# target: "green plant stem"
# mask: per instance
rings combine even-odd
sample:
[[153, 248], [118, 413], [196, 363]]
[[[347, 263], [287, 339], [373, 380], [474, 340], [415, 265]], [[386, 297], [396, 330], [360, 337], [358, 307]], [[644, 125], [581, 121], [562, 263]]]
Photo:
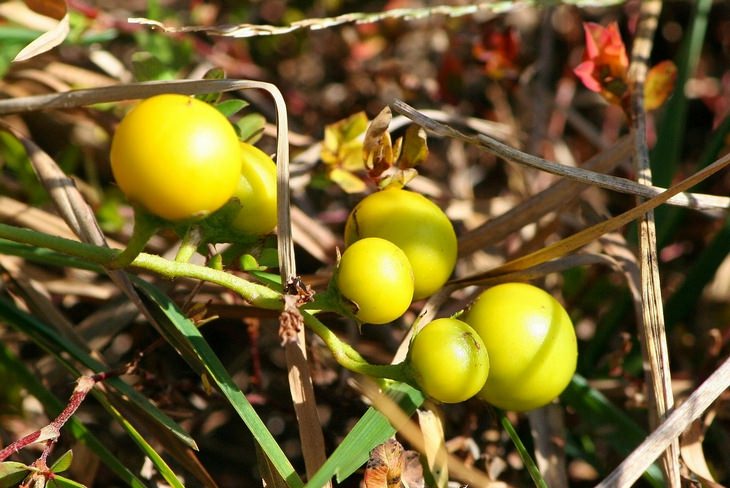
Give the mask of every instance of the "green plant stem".
[[326, 326], [313, 315], [306, 311], [302, 311], [305, 325], [309, 328], [323, 340], [332, 353], [336, 361], [343, 367], [353, 372], [379, 378], [386, 378], [401, 382], [413, 384], [415, 383], [407, 363], [403, 362], [398, 364], [376, 365], [369, 363], [355, 350], [348, 344], [342, 341]]
[[[194, 264], [174, 262], [157, 256], [141, 252], [130, 264], [131, 267], [146, 269], [168, 278], [177, 278], [184, 277], [202, 280], [217, 284], [227, 288], [237, 293], [252, 305], [261, 308], [273, 310], [280, 310], [283, 306], [281, 294], [265, 286], [250, 282], [242, 278], [225, 272]], [[74, 256], [104, 266], [111, 262], [119, 255], [120, 251], [110, 248], [100, 247], [5, 224], [0, 223], [0, 238], [6, 239], [56, 251], [68, 255]]]
[[120, 269], [129, 266], [134, 260], [143, 250], [150, 239], [160, 227], [160, 221], [145, 211], [139, 208], [135, 208], [134, 219], [134, 227], [132, 235], [125, 249], [104, 265], [111, 269]]
[[[179, 278], [183, 277], [205, 281], [219, 285], [237, 293], [252, 305], [262, 309], [279, 310], [283, 308], [282, 294], [263, 285], [250, 282], [242, 278], [223, 271], [184, 262], [170, 261], [155, 255], [140, 252], [129, 266], [147, 270], [168, 278]], [[351, 346], [338, 338], [336, 334], [311, 313], [303, 310], [302, 314], [305, 324], [324, 341], [338, 363], [343, 367], [354, 372], [378, 378], [385, 378], [407, 383], [415, 383], [407, 363], [375, 365], [368, 362]], [[18, 227], [0, 223], [0, 238], [54, 251], [92, 263], [104, 266], [120, 254], [119, 250], [91, 245]]]
[[177, 253], [175, 257], [175, 261], [184, 263], [189, 261], [198, 248], [202, 243], [204, 238], [200, 227], [196, 225], [191, 225], [187, 230], [182, 240]]

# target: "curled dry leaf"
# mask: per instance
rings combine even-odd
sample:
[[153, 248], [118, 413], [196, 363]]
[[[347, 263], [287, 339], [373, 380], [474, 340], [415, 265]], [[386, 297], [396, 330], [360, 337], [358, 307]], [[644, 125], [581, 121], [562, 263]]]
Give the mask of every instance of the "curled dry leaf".
[[376, 178], [394, 164], [394, 150], [388, 130], [392, 117], [392, 113], [390, 107], [386, 106], [371, 122], [367, 130], [363, 144], [363, 159], [371, 177]]
[[404, 448], [396, 439], [390, 439], [389, 440], [373, 449], [367, 462], [364, 475], [364, 482], [365, 488], [398, 488], [402, 487], [401, 476], [405, 466]]

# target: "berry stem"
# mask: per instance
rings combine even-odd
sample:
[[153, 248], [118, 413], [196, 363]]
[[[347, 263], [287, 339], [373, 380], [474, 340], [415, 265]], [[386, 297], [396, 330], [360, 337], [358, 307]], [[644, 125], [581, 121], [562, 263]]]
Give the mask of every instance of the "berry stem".
[[312, 314], [306, 311], [301, 311], [305, 325], [321, 338], [332, 353], [336, 361], [343, 367], [353, 372], [358, 373], [377, 378], [384, 378], [407, 383], [414, 383], [410, 370], [407, 363], [403, 362], [396, 364], [378, 365], [372, 364], [365, 360], [358, 352], [345, 342], [339, 339], [336, 334]]
[[196, 225], [191, 225], [187, 230], [182, 240], [177, 253], [174, 261], [184, 263], [188, 262], [204, 240], [204, 236], [201, 228]]
[[120, 269], [129, 266], [143, 250], [152, 236], [160, 228], [160, 220], [139, 207], [135, 207], [134, 229], [129, 241], [125, 249], [114, 257], [111, 261], [107, 262], [105, 266], [112, 269]]

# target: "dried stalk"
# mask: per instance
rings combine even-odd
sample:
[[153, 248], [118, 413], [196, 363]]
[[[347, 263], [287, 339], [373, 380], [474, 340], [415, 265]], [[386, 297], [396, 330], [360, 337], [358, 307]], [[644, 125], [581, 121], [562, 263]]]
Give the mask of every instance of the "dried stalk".
[[[639, 239], [642, 310], [641, 326], [643, 330], [641, 337], [644, 343], [642, 350], [648, 363], [648, 371], [646, 370], [650, 411], [650, 425], [653, 429], [666, 416], [666, 412], [673, 407], [674, 401], [671, 385], [671, 376], [663, 310], [656, 241], [656, 231], [653, 209], [639, 218]], [[629, 85], [631, 89], [631, 106], [629, 110], [634, 164], [637, 174], [637, 182], [644, 185], [651, 185], [652, 179], [646, 137], [646, 113], [644, 109], [644, 85], [646, 78], [647, 66], [662, 5], [660, 0], [653, 0], [642, 3], [638, 33], [634, 41], [629, 72]], [[676, 437], [669, 445], [663, 456], [662, 465], [668, 487], [677, 488], [681, 486], [679, 458], [679, 443]]]

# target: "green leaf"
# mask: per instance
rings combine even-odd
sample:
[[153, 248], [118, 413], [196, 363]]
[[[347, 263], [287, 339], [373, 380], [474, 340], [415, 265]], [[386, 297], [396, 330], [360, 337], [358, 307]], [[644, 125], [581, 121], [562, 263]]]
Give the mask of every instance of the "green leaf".
[[331, 181], [335, 183], [344, 191], [349, 194], [360, 193], [364, 192], [367, 188], [366, 183], [359, 177], [350, 171], [338, 167], [334, 167], [328, 172], [328, 176]]
[[174, 72], [167, 67], [157, 56], [149, 52], [143, 51], [133, 53], [131, 59], [134, 76], [135, 80], [142, 82], [147, 81], [170, 79], [174, 78]]
[[266, 124], [266, 120], [261, 114], [255, 113], [251, 113], [242, 117], [234, 124], [238, 132], [239, 137], [241, 141], [251, 144], [255, 144], [260, 138], [263, 133]]
[[333, 167], [349, 171], [365, 170], [363, 155], [363, 147], [362, 136], [367, 129], [368, 121], [365, 112], [359, 112], [347, 118], [326, 126], [324, 132], [324, 140], [322, 144], [321, 158], [324, 163]]
[[507, 432], [517, 450], [519, 455], [532, 479], [535, 486], [543, 488], [548, 488], [548, 486], [541, 474], [539, 469], [529, 453], [506, 415], [501, 410], [499, 413], [500, 421], [503, 427]]
[[57, 475], [47, 483], [47, 486], [53, 488], [86, 488], [86, 486], [82, 484], [62, 476]]
[[397, 163], [398, 167], [402, 169], [413, 168], [425, 161], [428, 155], [428, 151], [426, 133], [424, 129], [417, 125], [410, 125], [406, 131], [401, 147]]
[[0, 488], [8, 488], [16, 485], [22, 481], [28, 474], [30, 470], [28, 466], [19, 462], [8, 461], [0, 463]]
[[73, 454], [72, 450], [68, 450], [63, 454], [54, 462], [50, 468], [53, 473], [59, 473], [67, 470], [71, 466], [73, 459]]
[[[323, 486], [335, 475], [338, 483], [342, 482], [363, 465], [368, 459], [371, 450], [384, 442], [394, 434], [395, 430], [384, 415], [371, 406], [360, 419], [323, 465], [307, 483], [306, 488], [319, 488]], [[426, 399], [420, 391], [404, 383], [396, 383], [388, 389], [387, 394], [396, 401], [402, 410], [408, 415], [412, 414]]]
[[224, 116], [229, 117], [237, 113], [244, 108], [249, 105], [245, 100], [237, 99], [229, 99], [215, 105], [215, 108], [223, 114]]
[[139, 279], [133, 279], [141, 292], [155, 304], [149, 308], [157, 317], [161, 326], [166, 329], [167, 334], [177, 343], [186, 346], [181, 350], [186, 351], [182, 356], [194, 370], [201, 374], [205, 373], [210, 377], [244, 422], [269, 459], [276, 470], [289, 486], [296, 488], [303, 486], [303, 482], [276, 441], [243, 393], [235, 383], [196, 326], [183, 314], [172, 300], [155, 287]]
[[[203, 79], [208, 80], [222, 80], [226, 78], [225, 71], [221, 68], [216, 67], [209, 70], [204, 74]], [[197, 95], [194, 97], [209, 104], [216, 105], [220, 101], [221, 97], [221, 92], [213, 92], [204, 94]]]
[[265, 266], [261, 266], [253, 255], [247, 253], [241, 256], [240, 261], [240, 266], [243, 271], [259, 271], [267, 269]]

